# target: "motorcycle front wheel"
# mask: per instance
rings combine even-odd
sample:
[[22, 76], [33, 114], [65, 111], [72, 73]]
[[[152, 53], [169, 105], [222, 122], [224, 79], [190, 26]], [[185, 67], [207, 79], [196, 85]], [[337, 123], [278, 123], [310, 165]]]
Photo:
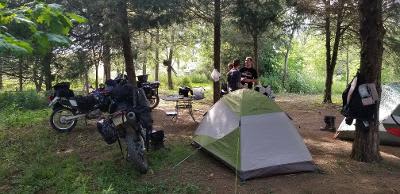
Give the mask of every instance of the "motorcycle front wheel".
[[145, 155], [144, 142], [143, 138], [140, 135], [138, 136], [133, 135], [135, 134], [127, 133], [125, 139], [127, 146], [127, 161], [132, 163], [137, 170], [142, 174], [146, 174], [148, 170], [149, 166], [148, 167], [148, 162]]
[[54, 109], [50, 117], [50, 123], [53, 129], [54, 129], [59, 132], [63, 133], [65, 132], [69, 132], [75, 127], [77, 123], [77, 119], [71, 120], [66, 120], [66, 117], [73, 116], [75, 115], [75, 112], [69, 109], [63, 108]]
[[157, 107], [160, 101], [160, 99], [158, 95], [155, 95], [148, 99], [150, 108], [153, 109]]

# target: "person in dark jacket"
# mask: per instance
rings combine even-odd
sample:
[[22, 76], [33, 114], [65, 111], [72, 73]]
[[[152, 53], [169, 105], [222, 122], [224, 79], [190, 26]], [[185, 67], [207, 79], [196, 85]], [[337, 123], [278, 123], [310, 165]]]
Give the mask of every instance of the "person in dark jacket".
[[230, 70], [227, 75], [228, 86], [228, 90], [230, 91], [234, 91], [238, 89], [240, 89], [241, 85], [240, 82], [241, 78], [241, 74], [238, 69], [240, 65], [240, 62], [237, 58], [232, 65], [233, 66]]

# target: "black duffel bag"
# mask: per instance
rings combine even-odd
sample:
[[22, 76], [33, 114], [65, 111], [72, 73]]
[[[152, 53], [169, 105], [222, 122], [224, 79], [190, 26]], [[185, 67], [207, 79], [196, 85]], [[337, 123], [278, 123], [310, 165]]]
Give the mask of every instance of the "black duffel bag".
[[60, 82], [62, 83], [57, 83], [57, 84], [53, 86], [55, 92], [55, 96], [68, 98], [73, 97], [74, 97], [74, 93], [71, 89], [70, 91], [70, 83], [68, 82]]
[[75, 98], [77, 102], [79, 111], [85, 113], [90, 111], [94, 109], [94, 108], [98, 103], [97, 99], [92, 95], [87, 95], [89, 96], [76, 96]]
[[154, 132], [150, 134], [150, 140], [152, 147], [152, 148], [156, 150], [164, 147], [164, 143], [165, 139], [164, 131], [163, 130], [159, 130], [159, 131]]
[[97, 128], [99, 132], [102, 136], [104, 140], [108, 144], [112, 144], [116, 142], [118, 138], [118, 133], [114, 127], [114, 126], [111, 119], [102, 119], [97, 122]]
[[186, 86], [184, 87], [180, 87], [178, 91], [178, 94], [183, 96], [185, 97], [189, 97], [189, 92], [192, 96], [193, 94], [193, 93], [192, 89]]

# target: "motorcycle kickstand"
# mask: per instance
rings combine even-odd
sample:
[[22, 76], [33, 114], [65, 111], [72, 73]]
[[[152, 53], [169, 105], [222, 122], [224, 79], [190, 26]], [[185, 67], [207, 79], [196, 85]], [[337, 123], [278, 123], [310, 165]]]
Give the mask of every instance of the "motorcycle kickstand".
[[146, 133], [145, 137], [146, 135], [145, 139], [146, 137], [145, 142], [145, 146], [148, 153], [150, 149], [150, 131], [146, 129]]
[[122, 147], [120, 142], [120, 138], [119, 137], [117, 138], [119, 146], [121, 152], [122, 158], [126, 159], [125, 158], [125, 157], [123, 153]]

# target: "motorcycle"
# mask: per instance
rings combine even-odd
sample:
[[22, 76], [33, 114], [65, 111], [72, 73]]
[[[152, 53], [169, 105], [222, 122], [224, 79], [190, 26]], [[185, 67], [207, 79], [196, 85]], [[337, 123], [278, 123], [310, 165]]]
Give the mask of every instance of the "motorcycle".
[[[153, 137], [152, 139], [152, 121], [151, 114], [146, 97], [143, 90], [140, 88], [134, 87], [128, 84], [123, 85], [118, 85], [114, 87], [111, 96], [112, 102], [110, 106], [110, 115], [97, 121], [97, 126], [98, 130], [108, 144], [112, 144], [118, 142], [122, 153], [123, 153], [120, 138], [125, 139], [126, 149], [126, 157], [127, 161], [132, 163], [136, 167], [140, 173], [146, 173], [148, 169], [148, 162], [145, 156], [145, 150], [148, 150], [150, 143], [157, 143]], [[159, 142], [163, 142], [163, 136], [159, 141]]]
[[98, 118], [104, 112], [108, 111], [108, 107], [110, 103], [108, 99], [106, 91], [97, 90], [93, 91], [90, 95], [86, 96], [75, 96], [72, 90], [70, 90], [70, 83], [68, 82], [57, 83], [54, 87], [54, 93], [49, 98], [49, 106], [53, 109], [52, 113], [50, 117], [50, 123], [53, 129], [59, 132], [70, 132], [76, 125], [79, 118], [94, 119]]
[[[131, 162], [140, 173], [146, 173], [148, 169], [148, 162], [145, 156], [146, 144], [145, 142], [146, 138], [146, 130], [142, 126], [137, 120], [134, 112], [126, 109], [124, 110], [119, 110], [105, 118], [101, 119], [97, 122], [97, 126], [98, 130], [103, 137], [107, 144], [112, 144], [118, 141], [122, 154], [125, 155], [128, 162]], [[125, 139], [126, 149], [126, 154], [123, 153], [120, 138]]]
[[137, 81], [137, 83], [138, 87], [143, 89], [145, 93], [146, 97], [149, 102], [150, 105], [149, 105], [151, 109], [153, 109], [157, 107], [160, 101], [159, 95], [158, 93], [158, 89], [160, 85], [160, 82], [158, 81], [152, 82], [148, 82], [148, 74], [143, 74], [145, 75], [141, 75], [137, 76], [138, 83]]
[[[96, 110], [109, 113], [104, 116], [96, 115], [91, 118], [98, 118], [97, 125], [97, 129], [107, 144], [111, 144], [118, 142], [121, 152], [125, 156], [127, 161], [133, 165], [140, 173], [147, 173], [149, 166], [145, 151], [150, 149], [150, 146], [155, 149], [163, 147], [164, 137], [163, 131], [158, 131], [153, 133], [151, 111], [147, 98], [144, 92], [141, 88], [134, 87], [126, 82], [125, 78], [118, 78], [107, 84], [107, 88], [95, 91], [82, 99], [95, 99], [94, 103], [87, 103], [85, 107], [84, 100], [79, 100], [69, 88], [69, 82], [60, 83], [54, 86], [55, 91], [51, 98], [50, 106], [54, 106], [50, 121], [52, 127], [61, 132], [67, 132], [72, 130], [75, 126], [78, 118], [87, 117]], [[126, 151], [124, 154], [120, 139], [124, 140]]]

